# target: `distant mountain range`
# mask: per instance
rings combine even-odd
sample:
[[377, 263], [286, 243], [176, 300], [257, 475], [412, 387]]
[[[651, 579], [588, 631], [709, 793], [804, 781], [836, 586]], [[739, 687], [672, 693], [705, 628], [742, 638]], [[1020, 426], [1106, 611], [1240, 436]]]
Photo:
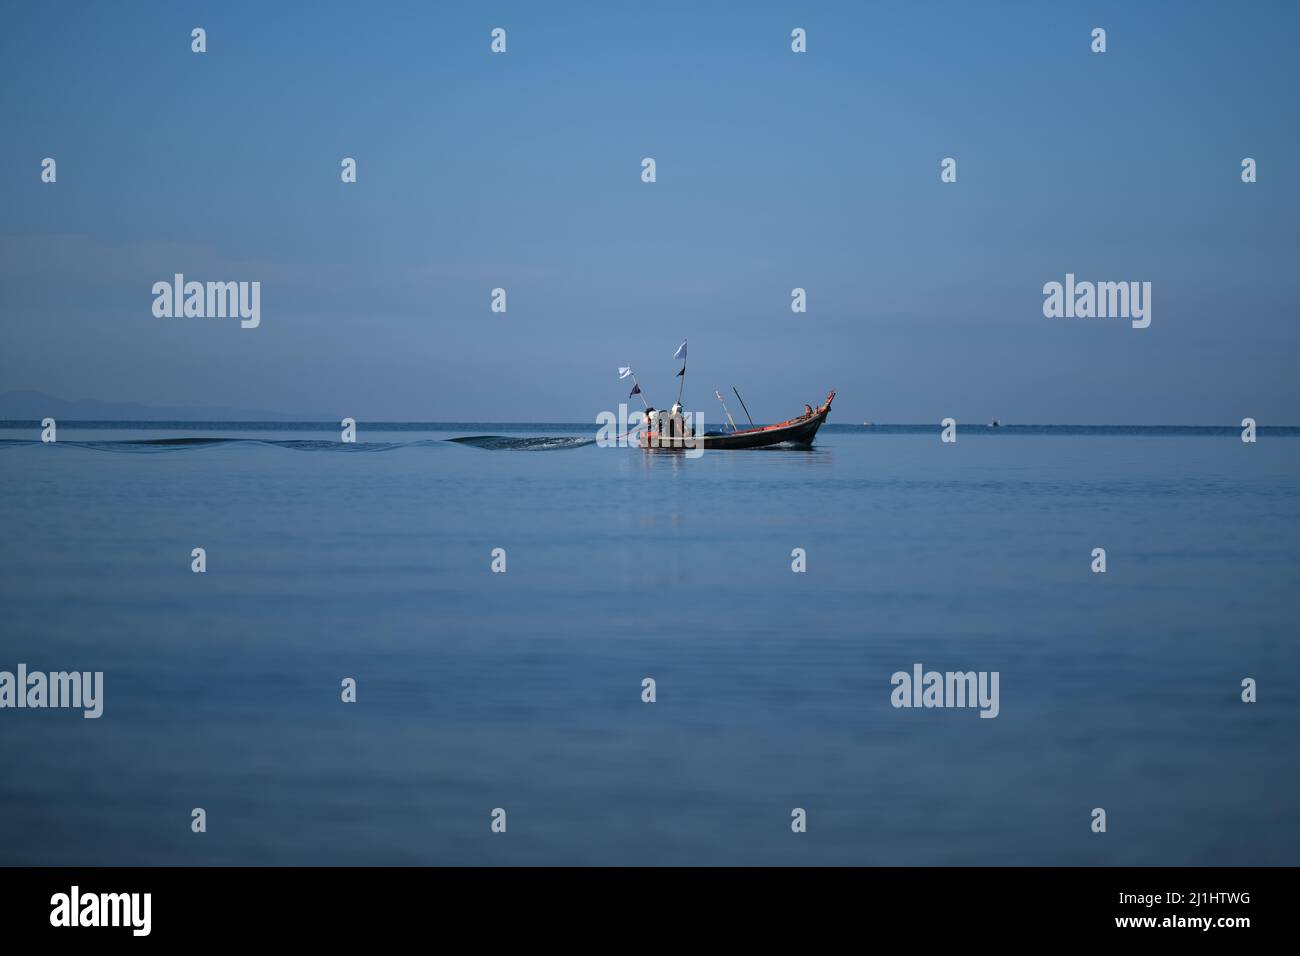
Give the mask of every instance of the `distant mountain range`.
[[330, 421], [332, 416], [316, 414], [294, 414], [216, 406], [157, 406], [131, 402], [118, 402], [89, 399], [69, 400], [30, 390], [0, 392], [0, 420], [38, 420], [49, 416], [57, 420], [114, 421]]

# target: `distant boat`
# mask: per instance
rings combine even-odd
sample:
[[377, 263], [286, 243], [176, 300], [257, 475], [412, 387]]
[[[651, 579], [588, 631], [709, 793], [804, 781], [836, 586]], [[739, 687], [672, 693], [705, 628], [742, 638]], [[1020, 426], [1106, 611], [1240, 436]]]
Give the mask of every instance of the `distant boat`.
[[1002, 427], [1002, 423], [997, 419], [993, 419], [988, 427], [995, 428]]
[[640, 446], [645, 449], [658, 450], [676, 450], [701, 446], [706, 449], [745, 449], [787, 444], [800, 447], [811, 447], [817, 432], [828, 416], [836, 392], [832, 390], [822, 405], [815, 409], [806, 406], [804, 414], [776, 424], [729, 432], [709, 431], [698, 437], [692, 435], [689, 423], [682, 415], [659, 414], [654, 418], [652, 428], [641, 433]]
[[863, 422], [863, 427], [873, 427], [874, 423], [869, 421], [865, 422]]

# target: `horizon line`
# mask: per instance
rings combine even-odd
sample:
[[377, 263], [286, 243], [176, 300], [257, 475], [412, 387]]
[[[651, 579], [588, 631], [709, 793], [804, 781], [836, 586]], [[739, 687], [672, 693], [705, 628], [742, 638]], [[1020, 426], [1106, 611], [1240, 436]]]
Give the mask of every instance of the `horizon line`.
[[[181, 419], [168, 418], [148, 419], [98, 419], [68, 418], [57, 422], [63, 426], [109, 425], [158, 426], [183, 425], [201, 427], [251, 425], [276, 427], [315, 426], [328, 430], [338, 430], [340, 424], [332, 419]], [[1193, 424], [1132, 423], [1000, 422], [996, 425], [986, 422], [957, 422], [959, 428], [1011, 429], [1020, 428], [1081, 428], [1214, 429], [1241, 430], [1242, 424], [1197, 423]], [[473, 420], [367, 419], [353, 418], [357, 426], [401, 425], [406, 426], [463, 426], [467, 425], [522, 426], [552, 425], [570, 427], [599, 427], [599, 422], [548, 420]], [[853, 428], [943, 428], [942, 422], [875, 422], [856, 424], [849, 422], [828, 422], [822, 427]], [[41, 418], [0, 418], [0, 429], [41, 428]], [[1300, 429], [1300, 424], [1279, 424], [1267, 425], [1256, 423], [1256, 430], [1273, 429]]]

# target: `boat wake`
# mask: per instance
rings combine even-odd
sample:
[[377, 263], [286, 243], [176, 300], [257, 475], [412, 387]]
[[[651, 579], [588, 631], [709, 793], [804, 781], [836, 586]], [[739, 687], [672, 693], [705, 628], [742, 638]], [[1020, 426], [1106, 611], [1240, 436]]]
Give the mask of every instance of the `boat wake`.
[[518, 450], [539, 451], [569, 449], [595, 444], [595, 439], [571, 436], [565, 437], [529, 437], [525, 438], [497, 436], [473, 436], [449, 439], [446, 441], [489, 450]]
[[[233, 438], [227, 437], [192, 437], [108, 440], [60, 440], [52, 444], [56, 447], [67, 447], [118, 453], [161, 453], [225, 445], [268, 446], [303, 452], [313, 451], [353, 453], [367, 453], [384, 452], [407, 448], [428, 448], [443, 447], [451, 443], [493, 450], [518, 450], [541, 451], [581, 447], [595, 443], [594, 439], [574, 437], [538, 437], [516, 438], [501, 436], [474, 436], [462, 438], [388, 442], [342, 442], [337, 440]], [[26, 439], [0, 439], [0, 449], [42, 445], [41, 441]]]

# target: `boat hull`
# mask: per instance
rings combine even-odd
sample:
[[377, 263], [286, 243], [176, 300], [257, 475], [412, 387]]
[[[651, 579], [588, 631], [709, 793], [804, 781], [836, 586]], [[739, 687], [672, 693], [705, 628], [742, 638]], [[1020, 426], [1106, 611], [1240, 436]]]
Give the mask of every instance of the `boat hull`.
[[642, 447], [648, 450], [680, 450], [703, 447], [708, 450], [737, 450], [787, 445], [806, 448], [811, 447], [818, 431], [827, 418], [835, 395], [832, 390], [824, 404], [814, 411], [812, 415], [768, 426], [741, 431], [717, 433], [709, 433], [693, 438], [676, 437], [659, 440], [652, 434], [642, 436]]
[[707, 449], [740, 449], [768, 447], [785, 444], [801, 447], [811, 447], [817, 432], [827, 416], [823, 413], [803, 422], [771, 429], [715, 435], [706, 435], [702, 437], [703, 446]]

